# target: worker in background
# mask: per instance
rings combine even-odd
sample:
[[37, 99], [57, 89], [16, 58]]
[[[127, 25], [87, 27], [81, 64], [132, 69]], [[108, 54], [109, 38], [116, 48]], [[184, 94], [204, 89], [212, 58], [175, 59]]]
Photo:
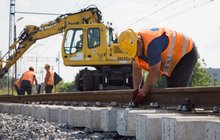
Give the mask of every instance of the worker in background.
[[20, 79], [21, 82], [20, 95], [25, 95], [25, 90], [29, 96], [30, 95], [32, 94], [32, 87], [34, 84], [35, 82], [37, 88], [38, 83], [36, 78], [35, 75], [34, 69], [33, 67], [29, 67], [29, 71], [24, 72], [21, 78]]
[[15, 89], [17, 93], [17, 95], [20, 95], [20, 91], [21, 81], [20, 79], [16, 79], [14, 83]]
[[76, 52], [78, 52], [82, 50], [82, 44], [83, 38], [83, 34], [80, 34], [79, 38], [80, 37], [78, 41], [76, 42], [76, 46], [75, 49], [76, 47]]
[[52, 93], [52, 92], [54, 85], [54, 71], [53, 73], [50, 69], [50, 65], [48, 64], [46, 64], [45, 67], [46, 73], [44, 82], [45, 88], [45, 92], [48, 93]]
[[[133, 107], [143, 103], [147, 95], [149, 95], [149, 91], [153, 88], [158, 79], [160, 75], [166, 77], [166, 81], [167, 87], [185, 87], [187, 86], [194, 68], [197, 62], [198, 56], [197, 50], [194, 43], [192, 39], [183, 34], [169, 29], [163, 28], [153, 28], [149, 29], [143, 30], [137, 33], [131, 29], [126, 30], [121, 33], [119, 37], [119, 45], [122, 51], [128, 54], [129, 57], [133, 58], [132, 66], [133, 74], [133, 79], [134, 89], [132, 102], [130, 102], [130, 106]], [[142, 69], [143, 69], [149, 72], [142, 88], [140, 86], [142, 79]]]
[[100, 33], [99, 29], [94, 28], [96, 29], [91, 29], [88, 33], [88, 40], [89, 38], [88, 43], [89, 41], [88, 45], [88, 48], [92, 48], [96, 47], [100, 45]]

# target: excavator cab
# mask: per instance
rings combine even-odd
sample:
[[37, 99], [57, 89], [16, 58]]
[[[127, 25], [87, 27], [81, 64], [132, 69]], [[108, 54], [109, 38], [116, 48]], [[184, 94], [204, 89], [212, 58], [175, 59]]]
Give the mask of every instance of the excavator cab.
[[99, 24], [95, 24], [89, 25], [85, 24], [87, 25], [79, 25], [69, 26], [65, 31], [65, 32], [62, 45], [62, 54], [64, 62], [64, 65], [71, 66], [87, 66], [88, 64], [92, 65], [93, 64], [90, 64], [91, 59], [96, 64], [98, 59], [102, 60], [105, 58], [97, 56], [99, 55], [105, 51], [105, 50], [104, 46], [102, 49], [101, 44], [101, 32], [102, 28]]
[[107, 26], [102, 23], [97, 23], [95, 24], [71, 25], [65, 30], [62, 46], [62, 54], [65, 66], [84, 66], [105, 65], [117, 65], [121, 63], [122, 64], [130, 64], [131, 60], [120, 50], [117, 44], [114, 44], [114, 39], [112, 31], [113, 30], [112, 28]]

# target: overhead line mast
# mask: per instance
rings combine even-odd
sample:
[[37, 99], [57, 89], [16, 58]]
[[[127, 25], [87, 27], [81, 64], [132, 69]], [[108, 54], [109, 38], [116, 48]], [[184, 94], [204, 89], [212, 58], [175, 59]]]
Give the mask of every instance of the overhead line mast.
[[[10, 48], [10, 46], [13, 44], [15, 36], [14, 32], [15, 28], [14, 30], [15, 22], [15, 0], [10, 0], [10, 4], [9, 19], [9, 51], [8, 56], [9, 58], [11, 53]], [[7, 76], [8, 94], [10, 91], [10, 86], [11, 88], [10, 84], [11, 86], [10, 77], [10, 71], [8, 71]]]

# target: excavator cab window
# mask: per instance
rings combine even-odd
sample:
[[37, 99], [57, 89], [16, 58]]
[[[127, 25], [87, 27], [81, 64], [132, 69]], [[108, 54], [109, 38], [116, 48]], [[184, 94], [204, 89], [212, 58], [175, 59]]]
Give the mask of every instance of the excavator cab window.
[[83, 46], [83, 30], [81, 29], [70, 29], [72, 30], [68, 30], [67, 33], [65, 40], [64, 50], [66, 54], [71, 54], [81, 51]]
[[111, 38], [110, 31], [108, 30], [106, 30], [106, 36], [107, 42], [107, 46], [110, 46], [111, 44]]
[[112, 43], [116, 43], [114, 37], [115, 39], [114, 34], [114, 30], [112, 28], [108, 28], [106, 31], [107, 41], [107, 46], [110, 46]]
[[88, 48], [94, 48], [100, 46], [100, 29], [98, 28], [89, 28], [87, 31], [88, 46]]
[[117, 43], [118, 41], [117, 42], [117, 37], [115, 33], [113, 28], [109, 28], [106, 30], [107, 40], [107, 45], [109, 46], [113, 43]]

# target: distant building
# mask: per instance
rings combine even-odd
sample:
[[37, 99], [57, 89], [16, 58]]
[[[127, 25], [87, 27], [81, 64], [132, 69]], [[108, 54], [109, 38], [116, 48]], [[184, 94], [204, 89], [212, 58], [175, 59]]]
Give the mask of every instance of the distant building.
[[210, 74], [211, 78], [211, 84], [212, 86], [216, 85], [214, 86], [219, 85], [220, 85], [220, 68], [209, 68], [205, 70]]

